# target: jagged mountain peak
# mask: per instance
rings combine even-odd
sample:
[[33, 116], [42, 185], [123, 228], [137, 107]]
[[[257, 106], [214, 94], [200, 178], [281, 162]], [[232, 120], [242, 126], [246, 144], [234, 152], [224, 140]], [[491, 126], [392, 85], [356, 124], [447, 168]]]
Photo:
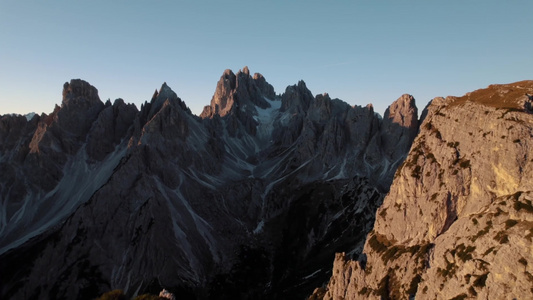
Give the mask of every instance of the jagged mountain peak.
[[155, 91], [150, 102], [143, 106], [141, 110], [145, 110], [148, 109], [148, 113], [144, 112], [141, 114], [146, 114], [148, 120], [149, 120], [162, 109], [166, 101], [167, 102], [176, 103], [181, 109], [189, 114], [193, 114], [187, 106], [167, 84], [165, 81], [160, 88], [160, 89]]
[[[224, 70], [210, 105], [202, 119], [193, 115], [165, 82], [140, 110], [118, 98], [112, 105], [94, 102], [96, 119], [74, 107], [90, 104], [97, 94], [81, 82], [69, 83], [65, 90], [67, 100], [51, 114], [25, 121], [23, 117], [3, 117], [0, 127], [0, 196], [6, 209], [0, 212], [0, 259], [8, 273], [0, 273], [0, 297], [25, 298], [95, 297], [101, 292], [115, 288], [125, 290], [128, 295], [159, 285], [200, 298], [300, 298], [325, 282], [335, 252], [347, 252], [337, 256], [328, 295], [347, 299], [370, 298], [418, 299], [496, 297], [530, 298], [532, 256], [526, 251], [532, 248], [533, 155], [531, 138], [533, 119], [526, 109], [533, 93], [530, 81], [493, 86], [458, 97], [435, 98], [419, 120], [415, 99], [406, 93], [393, 102], [382, 119], [371, 106], [352, 106], [325, 93], [313, 96], [303, 80], [287, 88], [279, 98], [263, 76], [245, 68], [236, 73]], [[79, 119], [70, 124], [62, 123], [70, 113]], [[22, 238], [38, 237], [21, 246]], [[88, 123], [88, 131], [75, 129]], [[40, 153], [30, 152], [35, 144]]]
[[242, 73], [248, 76], [250, 75], [250, 72], [248, 66], [246, 66], [242, 69]]
[[75, 98], [82, 98], [88, 101], [95, 102], [100, 101], [98, 94], [98, 90], [93, 86], [87, 82], [83, 80], [79, 79], [73, 79], [69, 82], [65, 82], [63, 89], [63, 102], [67, 104], [69, 100]]
[[307, 87], [304, 81], [300, 80], [296, 85], [288, 86], [282, 96], [282, 102], [280, 110], [283, 111], [288, 111], [292, 113], [302, 113], [308, 110], [309, 107], [314, 98], [311, 92]]
[[412, 123], [418, 119], [418, 110], [413, 96], [408, 94], [403, 94], [387, 108], [384, 115], [384, 119], [391, 119], [395, 123], [400, 124], [406, 127], [412, 127], [417, 125]]
[[263, 76], [259, 74], [254, 74], [254, 77], [250, 76], [250, 72], [246, 66], [242, 71], [240, 70], [235, 74], [229, 69], [225, 70], [218, 83], [210, 105], [204, 107], [203, 111], [200, 115], [201, 118], [212, 118], [216, 115], [223, 117], [232, 114], [238, 114], [239, 112], [245, 112], [249, 114], [257, 114], [256, 106], [264, 109], [270, 107], [269, 102], [263, 98], [272, 98], [275, 96], [273, 87], [267, 83]]
[[494, 85], [469, 93], [462, 97], [435, 98], [423, 113], [423, 122], [406, 159], [396, 173], [389, 193], [377, 212], [374, 227], [367, 237], [362, 255], [352, 262], [343, 255], [336, 257], [332, 278], [327, 291], [317, 290], [316, 296], [325, 299], [357, 299], [361, 297], [371, 299], [482, 299], [530, 299], [533, 294], [531, 287], [532, 274], [528, 266], [532, 264], [533, 230], [531, 226], [533, 217], [533, 182], [530, 176], [533, 172], [532, 146], [533, 116], [524, 108], [531, 90], [531, 80], [505, 85]]

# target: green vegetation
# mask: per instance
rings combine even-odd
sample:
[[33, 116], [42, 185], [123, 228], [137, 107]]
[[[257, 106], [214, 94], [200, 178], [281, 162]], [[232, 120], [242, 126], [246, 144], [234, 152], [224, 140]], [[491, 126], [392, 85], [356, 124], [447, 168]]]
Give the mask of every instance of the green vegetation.
[[513, 140], [513, 143], [519, 143], [522, 141], [520, 139], [517, 139]]
[[476, 218], [472, 218], [472, 221], [474, 225], [478, 225], [478, 222]]

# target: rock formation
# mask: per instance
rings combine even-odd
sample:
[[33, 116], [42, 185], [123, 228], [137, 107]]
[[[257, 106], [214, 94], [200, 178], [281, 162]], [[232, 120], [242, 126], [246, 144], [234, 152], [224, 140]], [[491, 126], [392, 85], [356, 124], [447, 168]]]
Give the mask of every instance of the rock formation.
[[533, 91], [533, 81], [524, 81], [511, 84], [490, 86], [459, 97], [435, 98], [423, 114], [423, 123], [406, 160], [397, 171], [389, 193], [377, 212], [374, 227], [366, 239], [363, 254], [353, 260], [344, 253], [337, 254], [331, 278], [327, 287], [316, 289], [311, 299], [475, 299], [529, 299], [533, 297], [533, 255], [531, 251], [533, 238], [533, 151], [533, 116], [527, 109], [528, 97]]
[[165, 83], [140, 110], [122, 100], [102, 103], [95, 88], [80, 79], [64, 85], [63, 102], [49, 115], [35, 116], [28, 122], [25, 117], [3, 116], [0, 123], [1, 204], [0, 257], [0, 298], [93, 298], [107, 291], [123, 289], [129, 296], [146, 292], [157, 293], [164, 287], [182, 298], [303, 298], [326, 281], [335, 252], [347, 251], [353, 256], [359, 256], [366, 235], [372, 228], [375, 212], [389, 188], [395, 171], [405, 158], [418, 129], [417, 110], [412, 96], [404, 95], [392, 105], [383, 120], [369, 107], [353, 107], [326, 94], [313, 97], [303, 81], [290, 87], [279, 98], [261, 74], [251, 76], [247, 67], [235, 74], [227, 69], [218, 83], [211, 103], [199, 117], [192, 114], [183, 101]]

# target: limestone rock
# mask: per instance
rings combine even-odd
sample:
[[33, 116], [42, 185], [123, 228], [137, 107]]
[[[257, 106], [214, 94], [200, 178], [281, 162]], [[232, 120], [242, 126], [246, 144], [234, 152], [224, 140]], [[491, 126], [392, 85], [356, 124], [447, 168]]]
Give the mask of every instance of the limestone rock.
[[337, 255], [332, 276], [326, 290], [317, 290], [323, 299], [354, 298], [383, 299], [490, 298], [500, 299], [507, 298], [526, 299], [532, 296], [530, 263], [533, 259], [531, 251], [532, 244], [531, 223], [533, 214], [532, 197], [532, 182], [533, 163], [532, 156], [533, 118], [520, 103], [524, 94], [533, 92], [533, 82], [526, 81], [504, 85], [493, 85], [458, 98], [452, 97], [434, 99], [426, 111], [423, 123], [406, 160], [397, 171], [389, 193], [376, 214], [376, 221], [372, 232], [368, 235], [362, 255], [355, 261], [348, 260], [344, 255]]
[[414, 99], [406, 95], [392, 105], [386, 120], [375, 114], [371, 106], [353, 107], [326, 94], [313, 95], [302, 80], [278, 97], [263, 77], [245, 68], [235, 74], [227, 69], [219, 81], [211, 103], [198, 118], [166, 83], [139, 110], [121, 100], [103, 103], [98, 98], [97, 90], [84, 81], [74, 80], [65, 85], [63, 103], [50, 114], [34, 118], [29, 123], [23, 117], [7, 119], [0, 124], [0, 162], [4, 171], [0, 176], [1, 209], [0, 256], [0, 298], [9, 298], [93, 298], [109, 290], [122, 289], [129, 297], [139, 292], [167, 289], [176, 295], [193, 298], [303, 298], [329, 278], [328, 267], [337, 252], [347, 252], [346, 258], [360, 257], [366, 234], [372, 229], [377, 209], [389, 189], [394, 173], [405, 157], [414, 133], [418, 131]]
[[122, 99], [116, 99], [113, 105], [109, 105], [99, 114], [98, 118], [93, 124], [87, 138], [87, 152], [89, 156], [97, 160], [102, 160], [110, 153], [114, 151], [116, 146], [120, 144], [123, 139], [127, 137], [127, 132], [130, 128], [138, 111], [134, 105], [130, 104], [125, 104]]

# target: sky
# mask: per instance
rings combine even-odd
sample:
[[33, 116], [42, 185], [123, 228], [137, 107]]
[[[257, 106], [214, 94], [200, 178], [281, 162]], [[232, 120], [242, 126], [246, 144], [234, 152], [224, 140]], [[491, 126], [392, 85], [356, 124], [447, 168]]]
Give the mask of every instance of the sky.
[[86, 80], [98, 89], [101, 100], [121, 98], [138, 106], [148, 100], [165, 81], [191, 109], [197, 115], [209, 104], [219, 79], [225, 69], [239, 70], [248, 65], [251, 73], [260, 72], [279, 94], [303, 79], [313, 94], [327, 93], [352, 105], [373, 104], [376, 112], [382, 114], [388, 105], [405, 93], [414, 95], [420, 111], [433, 97], [453, 95], [458, 96], [494, 83], [508, 83], [533, 78], [533, 1], [464, 1], [237, 1], [233, 0], [217, 1], [139, 1], [135, 0], [99, 1], [46, 1], [0, 0], [0, 114], [38, 112], [51, 113], [56, 103], [60, 106], [63, 83], [75, 78]]

